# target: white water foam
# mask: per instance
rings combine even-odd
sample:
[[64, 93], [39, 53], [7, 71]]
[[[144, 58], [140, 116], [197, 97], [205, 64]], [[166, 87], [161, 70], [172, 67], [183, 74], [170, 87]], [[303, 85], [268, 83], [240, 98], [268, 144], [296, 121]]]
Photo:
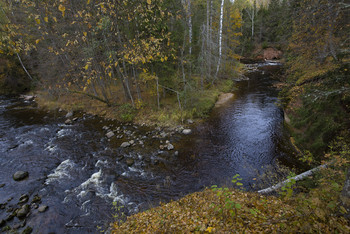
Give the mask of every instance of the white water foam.
[[73, 169], [76, 165], [74, 162], [69, 159], [63, 161], [54, 171], [53, 173], [48, 175], [47, 178], [45, 182], [47, 185], [60, 180], [64, 178], [71, 178], [69, 171]]
[[31, 140], [27, 140], [25, 141], [18, 146], [19, 149], [21, 149], [29, 147], [33, 145], [35, 143]]
[[44, 127], [40, 129], [40, 133], [47, 132], [51, 131], [50, 130], [49, 128], [45, 127]]
[[68, 135], [71, 135], [73, 131], [72, 129], [62, 129], [58, 131], [56, 135], [58, 138], [61, 138]]
[[57, 151], [58, 147], [55, 145], [48, 145], [45, 149], [45, 150], [50, 152], [51, 153], [55, 153], [53, 152]]

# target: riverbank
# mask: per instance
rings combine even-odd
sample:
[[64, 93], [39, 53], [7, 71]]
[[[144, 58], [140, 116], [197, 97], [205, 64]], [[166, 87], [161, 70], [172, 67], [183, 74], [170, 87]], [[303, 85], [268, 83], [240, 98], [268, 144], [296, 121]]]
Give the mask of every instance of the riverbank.
[[[349, 189], [344, 185], [350, 156], [349, 129], [348, 121], [349, 117], [348, 72], [348, 65], [336, 69], [332, 69], [321, 76], [309, 77], [309, 81], [295, 86], [287, 82], [280, 86], [284, 88], [280, 96], [285, 109], [288, 114], [286, 126], [291, 130], [293, 145], [299, 149], [297, 157], [302, 162], [311, 166], [317, 165], [321, 162], [330, 164], [329, 166], [300, 182], [291, 181], [275, 193], [276, 197], [267, 197], [230, 188], [208, 188], [201, 192], [191, 194], [177, 201], [172, 202], [129, 217], [124, 223], [118, 221], [113, 224], [112, 233], [165, 232], [199, 232], [203, 233], [218, 232], [229, 232], [233, 230], [244, 232], [335, 232], [346, 233], [350, 231], [349, 220]], [[233, 179], [234, 184], [240, 183], [237, 179]], [[324, 144], [328, 148], [325, 154]], [[332, 128], [334, 132], [330, 135]], [[320, 125], [321, 121], [325, 125]], [[322, 144], [317, 143], [321, 140]], [[286, 99], [290, 99], [285, 103]]]
[[148, 102], [137, 102], [134, 107], [129, 103], [118, 105], [109, 106], [99, 101], [84, 95], [73, 93], [65, 93], [61, 95], [52, 96], [46, 91], [35, 91], [31, 93], [37, 97], [35, 99], [39, 106], [51, 111], [59, 110], [79, 112], [82, 112], [102, 117], [106, 119], [124, 122], [131, 122], [135, 124], [150, 126], [173, 127], [184, 124], [200, 121], [206, 118], [218, 100], [223, 103], [229, 100], [221, 100], [219, 95], [232, 91], [234, 83], [232, 80], [223, 80], [218, 85], [207, 90], [200, 91], [193, 97], [186, 101], [188, 106], [184, 106], [184, 103], [179, 101], [176, 96], [167, 95], [162, 101], [162, 104], [159, 109], [155, 105], [144, 104]]
[[[185, 232], [214, 233], [231, 232], [235, 230], [241, 233], [247, 232], [251, 233], [260, 232], [337, 232], [346, 233], [350, 231], [349, 221], [344, 216], [344, 208], [338, 207], [341, 190], [338, 185], [333, 182], [331, 186], [328, 184], [336, 176], [343, 181], [344, 175], [339, 176], [334, 170], [327, 169], [318, 174], [325, 176], [332, 176], [332, 179], [320, 180], [320, 185], [316, 188], [311, 189], [306, 193], [293, 194], [291, 184], [284, 187], [279, 193], [280, 197], [268, 196], [270, 197], [263, 196], [256, 193], [250, 193], [234, 189], [229, 189], [225, 188], [221, 189], [214, 188], [191, 194], [177, 201], [171, 202], [127, 218], [126, 222], [115, 222], [112, 228], [112, 233], [167, 232]], [[298, 186], [300, 190], [304, 186]]]

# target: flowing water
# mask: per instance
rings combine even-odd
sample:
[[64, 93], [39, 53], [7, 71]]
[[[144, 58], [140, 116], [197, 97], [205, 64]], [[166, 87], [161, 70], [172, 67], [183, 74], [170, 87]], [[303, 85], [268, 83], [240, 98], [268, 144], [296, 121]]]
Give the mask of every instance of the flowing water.
[[[182, 135], [180, 129], [168, 132], [158, 128], [154, 129], [146, 127], [121, 124], [78, 113], [73, 117], [79, 117], [71, 124], [65, 124], [64, 113], [54, 112], [49, 113], [36, 107], [35, 102], [27, 102], [17, 98], [0, 97], [0, 184], [5, 184], [0, 190], [0, 221], [7, 218], [16, 207], [20, 196], [27, 193], [31, 199], [37, 194], [42, 197], [42, 203], [50, 207], [42, 214], [33, 206], [25, 224], [32, 227], [35, 233], [96, 233], [98, 226], [105, 229], [117, 213], [120, 218], [121, 212], [131, 214], [156, 205], [161, 201], [167, 201], [177, 199], [191, 192], [198, 191], [213, 184], [226, 185], [235, 174], [240, 174], [246, 189], [253, 189], [260, 175], [269, 169], [278, 173], [277, 160], [284, 161], [290, 157], [289, 150], [283, 136], [283, 112], [277, 105], [277, 92], [270, 77], [279, 66], [264, 63], [254, 65], [258, 70], [247, 73], [249, 80], [236, 82], [238, 87], [235, 93], [235, 98], [222, 107], [214, 109], [208, 121], [190, 126], [194, 132], [190, 135]], [[29, 172], [29, 176], [25, 181], [15, 182], [12, 178], [13, 173], [20, 170]], [[11, 227], [24, 222], [15, 217], [5, 223]], [[167, 139], [176, 148], [172, 150], [160, 150], [160, 145], [167, 145]], [[126, 148], [119, 147], [122, 142], [134, 140], [134, 146]], [[108, 130], [113, 130], [116, 135], [109, 140], [105, 135]], [[113, 202], [122, 209], [118, 212], [113, 209]]]

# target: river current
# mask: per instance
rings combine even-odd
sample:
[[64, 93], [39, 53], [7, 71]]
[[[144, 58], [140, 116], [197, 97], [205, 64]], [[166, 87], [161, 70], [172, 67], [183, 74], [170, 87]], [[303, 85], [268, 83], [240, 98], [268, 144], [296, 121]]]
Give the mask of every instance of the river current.
[[[199, 191], [212, 185], [229, 185], [231, 177], [239, 173], [246, 190], [255, 190], [262, 185], [261, 175], [268, 171], [282, 174], [279, 164], [290, 164], [291, 152], [285, 141], [283, 133], [283, 111], [276, 105], [278, 92], [273, 85], [274, 81], [271, 77], [280, 68], [278, 63], [254, 64], [257, 69], [246, 73], [249, 79], [237, 82], [237, 89], [234, 93], [235, 97], [225, 105], [214, 109], [207, 122], [189, 125], [193, 134], [183, 135], [180, 128], [169, 132], [162, 129], [122, 124], [81, 113], [75, 113], [76, 120], [69, 124], [65, 124], [65, 113], [43, 111], [33, 102], [11, 97], [0, 97], [0, 184], [5, 184], [0, 189], [0, 220], [6, 220], [13, 210], [19, 207], [18, 202], [21, 195], [26, 193], [29, 197], [28, 205], [35, 195], [41, 196], [41, 203], [49, 207], [41, 214], [33, 205], [25, 221], [15, 217], [5, 222], [12, 227], [22, 223], [19, 232], [27, 226], [32, 227], [34, 232], [43, 233], [95, 233], [101, 228], [106, 231], [110, 222], [119, 217], [124, 213], [129, 215], [157, 205], [161, 201], [168, 201], [178, 199], [191, 192]], [[17, 182], [12, 179], [12, 175], [18, 170], [29, 171], [29, 176], [26, 180]], [[134, 147], [120, 148], [121, 142], [134, 140]], [[105, 133], [112, 130], [116, 134], [110, 140]], [[169, 150], [165, 147], [171, 143], [175, 148]]]

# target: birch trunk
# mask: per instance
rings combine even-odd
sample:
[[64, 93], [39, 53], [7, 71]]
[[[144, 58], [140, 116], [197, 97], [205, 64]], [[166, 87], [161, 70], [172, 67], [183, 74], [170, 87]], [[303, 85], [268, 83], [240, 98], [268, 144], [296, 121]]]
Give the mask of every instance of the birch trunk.
[[187, 0], [188, 7], [187, 12], [188, 21], [189, 33], [189, 54], [191, 57], [192, 51], [192, 24], [191, 7], [191, 0]]
[[215, 80], [217, 76], [220, 68], [221, 63], [222, 51], [222, 34], [223, 24], [224, 8], [224, 0], [222, 0], [221, 3], [220, 18], [219, 35], [219, 56], [217, 66], [215, 77]]
[[291, 182], [292, 180], [297, 181], [301, 180], [324, 168], [325, 168], [329, 165], [328, 164], [324, 164], [317, 167], [305, 172], [294, 177], [288, 179], [275, 185], [265, 189], [259, 190], [258, 193], [263, 194], [268, 194], [277, 190], [281, 188]]

